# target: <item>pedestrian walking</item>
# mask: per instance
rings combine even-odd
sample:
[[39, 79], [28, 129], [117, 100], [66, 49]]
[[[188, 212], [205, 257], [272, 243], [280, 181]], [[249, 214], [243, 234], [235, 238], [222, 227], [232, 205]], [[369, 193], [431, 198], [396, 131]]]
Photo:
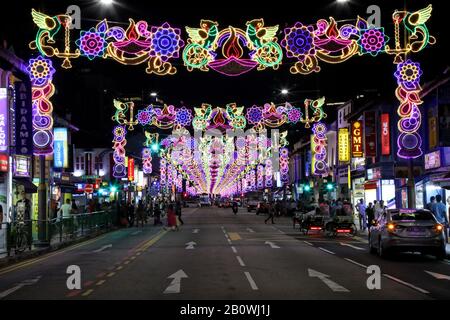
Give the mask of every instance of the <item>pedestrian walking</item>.
[[154, 206], [153, 214], [154, 218], [154, 225], [160, 225], [162, 224], [161, 219], [161, 210], [160, 205], [157, 201]]
[[268, 216], [269, 215], [267, 219], [265, 220], [265, 224], [267, 224], [267, 221], [271, 220], [271, 223], [274, 224], [274, 214], [275, 216], [273, 205], [271, 201], [269, 204], [268, 202], [268, 209], [267, 207], [268, 212]]
[[145, 210], [144, 205], [142, 200], [139, 200], [138, 205], [136, 209], [136, 227], [139, 227], [139, 222], [141, 222], [141, 226], [143, 229], [144, 225], [145, 217], [144, 218], [145, 213]]
[[367, 227], [369, 230], [370, 233], [370, 228], [373, 224], [373, 222], [375, 219], [375, 211], [373, 206], [371, 202], [368, 205], [367, 209], [366, 207], [367, 225]]
[[177, 218], [181, 225], [184, 225], [184, 223], [182, 219], [181, 220], [182, 210], [181, 202], [177, 200], [175, 210]]
[[364, 202], [364, 199], [361, 198], [359, 202], [356, 207], [356, 208], [358, 212], [359, 222], [360, 226], [360, 230], [363, 230], [363, 232], [366, 228], [366, 206]]
[[375, 220], [377, 220], [383, 215], [385, 211], [384, 200], [380, 200], [377, 204], [379, 206], [375, 207]]
[[431, 196], [430, 198], [430, 202], [426, 204], [426, 207], [425, 208], [430, 211], [434, 210], [433, 209], [433, 207], [436, 202], [436, 198], [435, 196]]
[[169, 229], [173, 231], [177, 230], [177, 231], [179, 230], [177, 225], [176, 218], [177, 218], [176, 215], [173, 204], [169, 204], [167, 210], [167, 227], [168, 228], [164, 227], [165, 230]]
[[134, 204], [133, 202], [129, 202], [128, 205], [128, 219], [129, 227], [133, 227], [135, 220], [135, 211]]
[[447, 229], [449, 225], [449, 222], [447, 216], [447, 210], [445, 205], [442, 201], [442, 197], [440, 194], [436, 196], [436, 203], [433, 204], [432, 208], [432, 212], [438, 222], [444, 226], [444, 231], [446, 240], [446, 244], [448, 241], [448, 236]]

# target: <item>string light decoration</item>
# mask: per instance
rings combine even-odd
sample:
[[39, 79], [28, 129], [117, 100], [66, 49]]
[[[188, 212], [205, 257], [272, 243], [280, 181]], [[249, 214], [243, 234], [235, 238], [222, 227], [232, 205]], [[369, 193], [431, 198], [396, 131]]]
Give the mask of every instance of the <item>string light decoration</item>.
[[329, 172], [327, 162], [326, 163], [327, 151], [326, 147], [327, 145], [327, 126], [323, 123], [319, 122], [314, 124], [312, 128], [313, 133], [314, 153], [314, 163], [313, 174], [317, 176], [326, 176]]
[[151, 125], [153, 121], [153, 114], [154, 116], [153, 108], [152, 106], [148, 106], [148, 107], [142, 110], [139, 110], [136, 116], [136, 119], [138, 123], [142, 126]]
[[[310, 128], [310, 127], [312, 123], [316, 123], [326, 118], [327, 114], [323, 111], [323, 106], [325, 102], [325, 97], [322, 97], [322, 98], [314, 100], [309, 99], [305, 99], [304, 103], [305, 111], [304, 116], [301, 116], [300, 120], [299, 121], [304, 124], [305, 124], [305, 128]], [[312, 112], [312, 114], [310, 117], [310, 112]]]
[[265, 187], [268, 188], [272, 188], [273, 184], [273, 172], [272, 161], [271, 159], [267, 159], [265, 163]]
[[[113, 117], [112, 116], [112, 120], [117, 122], [118, 124], [128, 126], [128, 131], [132, 131], [134, 130], [134, 126], [138, 124], [139, 122], [140, 121], [134, 119], [134, 106], [135, 108], [134, 102], [127, 102], [125, 103], [114, 99], [113, 102], [116, 111]], [[129, 112], [129, 117], [127, 120], [127, 112]]]
[[258, 165], [257, 168], [257, 188], [259, 189], [263, 189], [264, 187], [264, 166], [262, 165]]
[[400, 118], [398, 123], [398, 127], [400, 134], [397, 141], [398, 147], [398, 156], [402, 158], [415, 158], [420, 157], [423, 153], [421, 148], [422, 140], [418, 132], [421, 125], [422, 117], [418, 106], [423, 102], [420, 98], [420, 79], [422, 72], [419, 63], [408, 60], [397, 65], [397, 69], [394, 75], [397, 80], [398, 87], [396, 91], [396, 96], [400, 103], [398, 110], [398, 114]]
[[125, 147], [127, 143], [126, 136], [127, 132], [126, 127], [122, 125], [117, 125], [113, 130], [113, 151], [114, 149], [113, 156], [114, 165], [113, 168], [113, 176], [116, 178], [123, 178], [127, 176], [127, 172], [125, 164], [126, 158], [126, 154]]
[[190, 125], [192, 121], [193, 117], [192, 116], [192, 111], [184, 107], [183, 107], [176, 110], [175, 123], [179, 126], [185, 127]]
[[289, 153], [287, 148], [281, 148], [280, 151], [280, 179], [283, 184], [286, 185], [289, 183]]
[[360, 49], [363, 54], [369, 54], [375, 57], [380, 53], [384, 51], [386, 44], [389, 40], [389, 37], [385, 35], [384, 28], [370, 28], [366, 29], [359, 29], [359, 37], [358, 42]]
[[52, 131], [53, 127], [53, 117], [52, 119], [53, 106], [50, 100], [54, 94], [55, 88], [52, 82], [53, 75], [55, 71], [53, 67], [52, 62], [48, 59], [39, 56], [34, 59], [30, 59], [27, 67], [27, 71], [32, 84], [32, 112], [33, 134], [34, 155], [45, 155], [53, 153], [53, 135]]
[[167, 163], [166, 159], [162, 158], [160, 160], [160, 185], [165, 188], [167, 180], [166, 178], [167, 174], [167, 169], [166, 167]]
[[152, 164], [151, 149], [149, 148], [143, 148], [142, 152], [143, 170], [144, 174], [148, 175], [152, 173]]

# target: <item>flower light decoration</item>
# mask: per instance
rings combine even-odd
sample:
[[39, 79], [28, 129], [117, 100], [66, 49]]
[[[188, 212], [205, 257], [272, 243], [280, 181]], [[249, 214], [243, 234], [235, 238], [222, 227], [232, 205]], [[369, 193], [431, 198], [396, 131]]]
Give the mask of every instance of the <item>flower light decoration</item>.
[[258, 165], [257, 168], [257, 188], [259, 189], [263, 189], [264, 187], [264, 166], [262, 165]]
[[185, 127], [189, 126], [192, 122], [193, 117], [192, 116], [192, 111], [184, 107], [183, 107], [176, 110], [175, 123], [179, 126]]
[[360, 34], [359, 36], [358, 43], [361, 49], [362, 53], [367, 54], [374, 56], [378, 55], [378, 54], [383, 51], [386, 45], [390, 38], [385, 35], [384, 28], [371, 28], [367, 29], [359, 29]]
[[113, 130], [113, 151], [114, 149], [113, 156], [114, 163], [113, 170], [113, 176], [116, 178], [123, 178], [127, 176], [127, 172], [125, 164], [126, 154], [125, 147], [127, 143], [126, 136], [127, 132], [126, 127], [122, 125], [117, 125]]
[[27, 71], [32, 84], [32, 112], [33, 134], [34, 155], [45, 155], [53, 153], [53, 135], [52, 131], [53, 127], [53, 117], [52, 119], [53, 106], [50, 99], [54, 94], [55, 90], [52, 80], [55, 70], [50, 60], [40, 56], [34, 59], [30, 59], [28, 64]]
[[136, 119], [138, 123], [142, 126], [151, 125], [153, 121], [153, 114], [154, 114], [152, 106], [149, 106], [143, 110], [139, 110], [136, 116]]
[[271, 159], [267, 159], [265, 163], [265, 187], [267, 188], [271, 188], [273, 185], [273, 172], [272, 161]]
[[80, 31], [80, 38], [76, 41], [76, 45], [77, 45], [81, 53], [81, 55], [87, 57], [90, 61], [97, 57], [103, 57], [105, 53], [107, 47], [106, 34], [108, 27], [106, 20], [104, 20], [97, 24], [96, 28], [92, 28], [88, 31]]
[[420, 93], [421, 89], [420, 84], [420, 79], [422, 72], [419, 63], [408, 60], [397, 65], [397, 69], [394, 75], [396, 77], [398, 86], [396, 93], [397, 98], [400, 102], [400, 105], [398, 109], [398, 114], [400, 117], [398, 124], [398, 128], [400, 132], [397, 143], [398, 145], [398, 156], [402, 158], [417, 158], [423, 154], [421, 147], [422, 143], [422, 140], [418, 132], [421, 125], [422, 117], [418, 106], [423, 102], [420, 98]]
[[317, 176], [325, 176], [329, 174], [328, 166], [326, 161], [327, 153], [326, 146], [327, 148], [327, 128], [325, 124], [321, 122], [318, 122], [313, 125], [312, 129], [313, 133], [314, 150], [314, 163], [313, 174]]

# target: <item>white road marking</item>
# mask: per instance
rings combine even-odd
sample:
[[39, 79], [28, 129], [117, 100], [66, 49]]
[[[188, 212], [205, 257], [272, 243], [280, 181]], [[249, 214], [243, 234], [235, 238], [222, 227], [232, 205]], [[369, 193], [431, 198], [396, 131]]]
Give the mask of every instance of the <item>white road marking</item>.
[[350, 292], [349, 290], [335, 282], [329, 279], [330, 276], [317, 271], [312, 269], [308, 269], [308, 273], [309, 277], [314, 277], [319, 279], [325, 284], [334, 292]]
[[450, 282], [450, 276], [442, 274], [429, 271], [424, 270], [426, 271], [425, 272], [437, 279], [440, 280], [449, 280]]
[[130, 234], [132, 235], [133, 235], [133, 236], [138, 234], [142, 232], [142, 230], [137, 230], [139, 231], [136, 231]]
[[302, 241], [305, 243], [310, 246], [315, 246], [313, 244], [307, 241]]
[[237, 251], [235, 247], [233, 246], [231, 246], [232, 251], [235, 253], [237, 253]]
[[199, 233], [199, 229], [193, 229], [192, 233], [195, 234]]
[[190, 242], [189, 242], [184, 245], [188, 246], [184, 249], [189, 250], [195, 249], [195, 246], [197, 243], [193, 241], [192, 241]]
[[246, 266], [241, 257], [240, 256], [236, 256], [237, 259], [239, 263], [242, 267], [245, 267]]
[[167, 277], [170, 279], [170, 278], [173, 279], [169, 286], [165, 289], [164, 294], [167, 294], [180, 293], [181, 289], [181, 279], [185, 278], [189, 278], [188, 277], [185, 272], [181, 269], [175, 273]]
[[255, 231], [253, 229], [249, 228], [247, 228], [247, 231], [251, 233], [255, 233]]
[[411, 284], [394, 277], [387, 274], [384, 274], [382, 275], [394, 281], [409, 287], [418, 291], [425, 294], [429, 294], [429, 292], [425, 290]]
[[363, 248], [359, 247], [346, 243], [340, 242], [340, 245], [350, 247], [357, 250], [366, 250]]
[[245, 275], [247, 279], [250, 284], [251, 288], [254, 290], [258, 290], [258, 288], [250, 273], [248, 272], [244, 272]]
[[94, 253], [98, 253], [103, 251], [107, 249], [112, 247], [112, 244], [107, 244], [109, 245], [106, 245], [96, 250], [92, 251]]
[[28, 286], [36, 284], [42, 277], [43, 276], [37, 276], [36, 278], [28, 280], [25, 280], [20, 283], [12, 288], [0, 293], [0, 299], [2, 299], [15, 292], [25, 286]]
[[228, 238], [227, 240], [229, 244], [232, 244], [232, 241]]
[[330, 254], [335, 255], [335, 253], [326, 249], [322, 248], [323, 247], [318, 247], [319, 249], [325, 252]]
[[278, 249], [281, 248], [274, 243], [275, 242], [266, 241], [265, 244], [267, 244], [273, 249]]
[[355, 261], [348, 258], [345, 258], [343, 259], [351, 263], [361, 267], [367, 269], [367, 266], [359, 263]]

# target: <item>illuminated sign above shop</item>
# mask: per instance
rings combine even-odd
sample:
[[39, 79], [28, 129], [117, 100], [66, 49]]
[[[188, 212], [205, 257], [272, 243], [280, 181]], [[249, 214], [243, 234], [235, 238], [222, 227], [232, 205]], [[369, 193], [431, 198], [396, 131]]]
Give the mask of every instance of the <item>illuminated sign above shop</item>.
[[338, 157], [339, 161], [344, 162], [349, 162], [350, 158], [349, 134], [349, 132], [348, 128], [340, 128], [338, 134]]
[[352, 123], [352, 157], [355, 158], [362, 158], [363, 156], [363, 148], [362, 150], [363, 143], [362, 139], [363, 135], [362, 121], [356, 121]]
[[441, 156], [440, 151], [437, 151], [426, 154], [425, 155], [425, 168], [426, 170], [435, 169], [441, 167]]

